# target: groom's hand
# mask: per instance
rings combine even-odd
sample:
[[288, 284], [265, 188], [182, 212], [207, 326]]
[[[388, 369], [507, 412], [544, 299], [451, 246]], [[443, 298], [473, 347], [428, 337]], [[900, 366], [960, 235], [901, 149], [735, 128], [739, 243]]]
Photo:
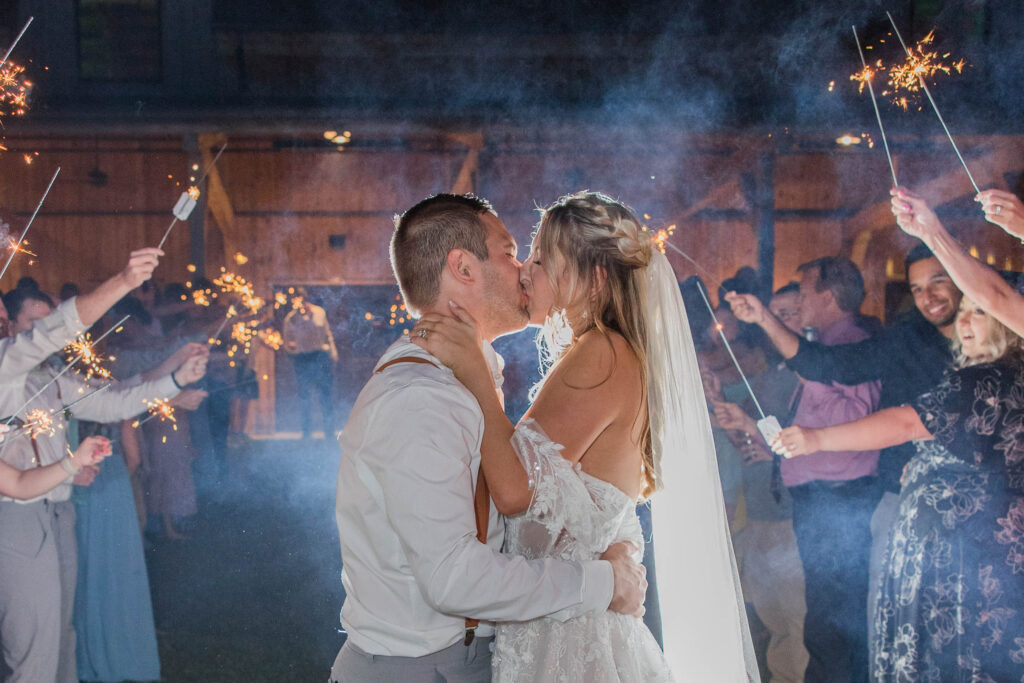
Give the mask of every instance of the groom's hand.
[[614, 576], [613, 596], [608, 608], [611, 611], [634, 616], [639, 618], [644, 615], [645, 609], [643, 604], [648, 584], [646, 578], [646, 568], [634, 560], [632, 556], [637, 550], [632, 543], [620, 542], [610, 546], [600, 558], [611, 563]]

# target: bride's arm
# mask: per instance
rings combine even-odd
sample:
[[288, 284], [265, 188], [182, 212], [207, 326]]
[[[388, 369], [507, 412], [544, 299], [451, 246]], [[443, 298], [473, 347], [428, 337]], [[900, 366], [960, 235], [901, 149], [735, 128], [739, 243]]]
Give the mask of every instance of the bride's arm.
[[[515, 515], [527, 510], [532, 499], [529, 477], [512, 444], [514, 427], [505, 414], [490, 372], [479, 346], [472, 321], [461, 309], [452, 309], [460, 319], [425, 315], [412, 334], [412, 340], [450, 367], [456, 376], [477, 399], [484, 417], [484, 433], [481, 445], [482, 465], [490, 493], [497, 509], [504, 515]], [[622, 402], [621, 392], [616, 391], [615, 373], [624, 371], [621, 350], [617, 352], [608, 338], [598, 333], [584, 336], [551, 374], [526, 417], [535, 419], [551, 440], [563, 446], [562, 455], [573, 464], [580, 460], [589, 447], [614, 419]], [[417, 335], [418, 329], [429, 330], [426, 339]]]

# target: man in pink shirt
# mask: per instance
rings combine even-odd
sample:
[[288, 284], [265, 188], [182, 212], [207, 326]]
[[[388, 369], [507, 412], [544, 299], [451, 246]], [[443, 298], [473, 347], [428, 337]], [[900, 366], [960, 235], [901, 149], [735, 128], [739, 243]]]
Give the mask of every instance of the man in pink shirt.
[[[793, 525], [805, 573], [807, 610], [804, 631], [805, 644], [810, 655], [805, 681], [867, 681], [868, 663], [866, 612], [871, 541], [870, 518], [882, 492], [877, 484], [878, 451], [854, 451], [846, 452], [823, 452], [781, 461], [782, 478], [793, 498]], [[824, 257], [799, 266], [802, 326], [817, 328], [821, 343], [832, 345], [861, 341], [870, 335], [858, 326], [858, 313], [865, 294], [863, 280], [856, 266], [847, 259]], [[791, 424], [809, 427], [822, 427], [849, 422], [876, 411], [880, 394], [880, 382], [869, 382], [851, 386], [802, 380], [791, 408]]]

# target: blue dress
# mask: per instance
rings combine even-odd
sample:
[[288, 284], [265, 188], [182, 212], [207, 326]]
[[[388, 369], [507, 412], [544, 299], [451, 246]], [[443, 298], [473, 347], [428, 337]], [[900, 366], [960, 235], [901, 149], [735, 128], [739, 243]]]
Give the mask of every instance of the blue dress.
[[[148, 681], [161, 679], [149, 583], [135, 504], [129, 475], [118, 442], [113, 443], [115, 453], [104, 461], [92, 485], [88, 487], [75, 487], [76, 533], [78, 544], [78, 578], [74, 610], [74, 625], [77, 636], [77, 657], [78, 677], [85, 681]], [[101, 427], [101, 434], [119, 429], [119, 424]]]

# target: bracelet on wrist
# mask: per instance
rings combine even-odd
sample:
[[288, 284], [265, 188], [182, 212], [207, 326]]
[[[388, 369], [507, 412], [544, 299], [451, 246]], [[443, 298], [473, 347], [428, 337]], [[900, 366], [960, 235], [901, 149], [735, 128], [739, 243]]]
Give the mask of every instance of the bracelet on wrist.
[[66, 456], [59, 461], [59, 463], [64, 470], [70, 475], [75, 476], [81, 471], [80, 467], [76, 468], [72, 462], [72, 456]]
[[184, 387], [178, 382], [175, 376], [175, 372], [171, 372], [170, 376], [175, 387], [179, 390], [183, 390]]

